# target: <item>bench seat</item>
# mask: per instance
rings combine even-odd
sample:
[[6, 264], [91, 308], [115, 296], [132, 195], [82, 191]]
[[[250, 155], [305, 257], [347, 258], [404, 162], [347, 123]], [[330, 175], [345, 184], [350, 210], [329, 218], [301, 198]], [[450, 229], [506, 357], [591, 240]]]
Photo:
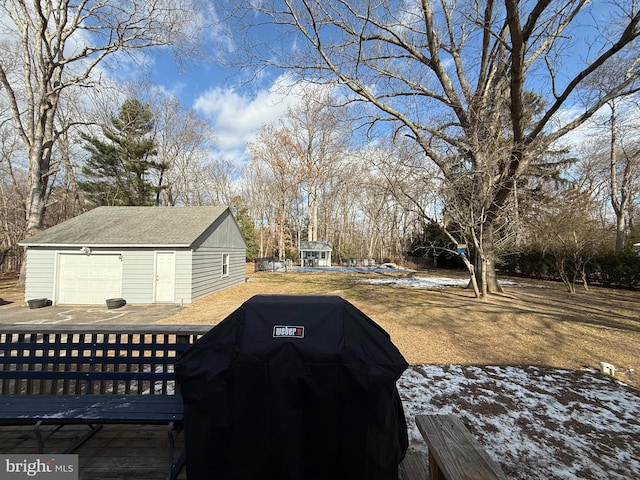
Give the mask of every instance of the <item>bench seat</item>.
[[0, 425], [30, 425], [40, 421], [44, 424], [154, 424], [161, 425], [173, 422], [180, 423], [183, 418], [183, 403], [180, 395], [130, 395], [124, 394], [102, 395], [52, 395], [0, 395]]
[[[39, 453], [43, 453], [46, 438], [66, 425], [87, 425], [90, 430], [70, 444], [63, 453], [73, 453], [106, 424], [141, 424], [166, 426], [169, 436], [169, 470], [166, 478], [176, 478], [184, 462], [184, 452], [174, 460], [175, 432], [181, 430], [183, 419], [183, 403], [175, 382], [174, 365], [179, 356], [207, 331], [210, 327], [113, 325], [96, 327], [77, 325], [38, 325], [34, 326], [6, 326], [0, 332], [0, 426], [30, 425], [34, 427]], [[41, 426], [49, 426], [45, 435]]]

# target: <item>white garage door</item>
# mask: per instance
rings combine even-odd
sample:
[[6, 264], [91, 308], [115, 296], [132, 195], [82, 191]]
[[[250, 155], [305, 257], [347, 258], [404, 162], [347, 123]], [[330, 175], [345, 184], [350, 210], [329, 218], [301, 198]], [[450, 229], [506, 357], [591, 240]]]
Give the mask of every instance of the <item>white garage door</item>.
[[105, 299], [121, 297], [122, 274], [122, 263], [120, 255], [93, 254], [89, 255], [67, 254], [60, 254], [58, 258], [58, 288], [57, 303], [64, 304], [104, 304]]

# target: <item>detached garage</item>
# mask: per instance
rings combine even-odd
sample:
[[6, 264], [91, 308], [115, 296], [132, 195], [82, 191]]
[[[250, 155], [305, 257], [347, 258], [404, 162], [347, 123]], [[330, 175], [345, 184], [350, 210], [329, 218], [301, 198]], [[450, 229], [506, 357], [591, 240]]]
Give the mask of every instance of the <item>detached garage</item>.
[[28, 238], [20, 244], [26, 247], [26, 272], [25, 299], [48, 298], [55, 304], [103, 304], [107, 298], [123, 298], [129, 303], [189, 303], [212, 292], [244, 282], [246, 245], [236, 221], [227, 207], [99, 207]]

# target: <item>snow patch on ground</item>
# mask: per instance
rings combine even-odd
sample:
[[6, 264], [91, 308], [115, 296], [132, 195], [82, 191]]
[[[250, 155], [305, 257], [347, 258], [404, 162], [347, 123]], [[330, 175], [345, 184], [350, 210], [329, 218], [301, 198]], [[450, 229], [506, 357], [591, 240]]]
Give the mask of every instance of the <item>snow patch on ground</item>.
[[[449, 287], [465, 287], [469, 282], [468, 278], [433, 277], [432, 277], [392, 277], [388, 278], [365, 279], [357, 281], [360, 283], [379, 285], [396, 285], [404, 287], [418, 288], [435, 289]], [[502, 285], [518, 286], [519, 284], [510, 280], [501, 280], [498, 282]]]
[[593, 371], [574, 371], [539, 367], [461, 366], [414, 365], [409, 367], [398, 381], [398, 387], [403, 403], [409, 429], [410, 449], [426, 451], [426, 445], [415, 425], [414, 416], [420, 414], [452, 414], [460, 417], [494, 460], [498, 462], [510, 479], [622, 479], [640, 478], [640, 394], [617, 381]]

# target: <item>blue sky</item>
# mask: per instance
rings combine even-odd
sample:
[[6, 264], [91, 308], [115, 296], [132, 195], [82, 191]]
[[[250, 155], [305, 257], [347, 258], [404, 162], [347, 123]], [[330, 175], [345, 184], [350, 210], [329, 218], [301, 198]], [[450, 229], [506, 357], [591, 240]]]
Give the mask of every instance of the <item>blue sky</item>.
[[[229, 159], [240, 165], [245, 158], [245, 145], [264, 123], [277, 120], [297, 99], [294, 92], [283, 93], [279, 87], [288, 84], [286, 73], [281, 71], [267, 70], [248, 81], [247, 71], [241, 74], [231, 69], [224, 68], [213, 61], [203, 62], [189, 65], [183, 70], [179, 70], [168, 50], [155, 50], [152, 55], [151, 81], [163, 89], [176, 95], [186, 107], [192, 108], [208, 121], [217, 136], [217, 150], [215, 154], [222, 158]], [[212, 33], [210, 47], [212, 51], [225, 43], [213, 37], [220, 34]], [[578, 130], [564, 140], [575, 143], [585, 134]], [[601, 23], [603, 12], [596, 7], [595, 13]], [[270, 31], [263, 26], [260, 34], [270, 37]], [[210, 56], [220, 55], [219, 51]], [[570, 109], [567, 114], [571, 115]]]
[[178, 68], [174, 60], [167, 50], [156, 51], [149, 55], [153, 63], [151, 70], [151, 80], [153, 84], [175, 95], [184, 106], [194, 109], [211, 125], [217, 137], [217, 150], [215, 154], [221, 157], [230, 159], [239, 164], [246, 160], [244, 153], [246, 142], [252, 138], [264, 123], [275, 121], [286, 112], [287, 108], [296, 102], [295, 88], [283, 92], [281, 87], [289, 85], [286, 73], [272, 70], [259, 76], [260, 84], [256, 79], [246, 81], [247, 72], [240, 73], [213, 61], [190, 65], [182, 70]]

